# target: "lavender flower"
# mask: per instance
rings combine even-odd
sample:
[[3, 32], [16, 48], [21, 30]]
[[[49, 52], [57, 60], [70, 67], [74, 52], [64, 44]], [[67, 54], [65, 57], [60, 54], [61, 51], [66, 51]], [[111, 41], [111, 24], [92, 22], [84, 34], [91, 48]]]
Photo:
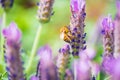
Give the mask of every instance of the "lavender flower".
[[52, 51], [49, 46], [44, 46], [46, 47], [40, 48], [38, 51], [39, 56], [40, 54], [40, 60], [38, 64], [37, 69], [36, 77], [40, 78], [38, 79], [41, 80], [57, 80], [58, 79], [57, 76], [56, 67], [53, 62], [52, 59]]
[[104, 59], [103, 63], [102, 67], [103, 66], [105, 71], [111, 76], [110, 80], [119, 80], [120, 78], [120, 68], [119, 70], [120, 64], [120, 58], [115, 59], [115, 57], [114, 59], [112, 55], [111, 57], [106, 56]]
[[102, 30], [103, 36], [104, 50], [103, 61], [102, 62], [102, 66], [103, 72], [104, 70], [107, 74], [111, 75], [112, 72], [113, 74], [113, 69], [112, 71], [113, 67], [112, 63], [113, 65], [114, 61], [115, 60], [113, 55], [114, 51], [114, 33], [113, 35], [114, 29], [114, 24], [112, 20], [111, 16], [107, 16], [109, 17], [104, 18], [102, 23], [103, 27], [103, 32]]
[[20, 41], [21, 37], [21, 33], [17, 26], [13, 21], [8, 28], [3, 29], [3, 36], [4, 36], [6, 41], [5, 44], [5, 54], [4, 58], [5, 56], [5, 61], [7, 66], [6, 69], [8, 73], [8, 79], [11, 80], [25, 80], [25, 78], [23, 72], [22, 62], [20, 58], [20, 49], [21, 45]]
[[119, 11], [120, 7], [120, 0], [116, 0], [116, 2], [117, 14], [118, 15], [120, 16], [120, 9]]
[[9, 25], [9, 27], [5, 29], [3, 29], [3, 34], [7, 42], [8, 43], [13, 42], [20, 43], [21, 36], [21, 32], [18, 28], [16, 24], [13, 22]]
[[103, 32], [102, 30], [103, 34], [103, 41], [104, 47], [105, 55], [113, 55], [114, 49], [114, 33], [113, 35], [114, 29], [114, 24], [112, 20], [111, 16], [107, 16], [109, 17], [104, 18], [102, 23], [103, 27]]
[[34, 74], [33, 76], [31, 76], [30, 80], [39, 80], [38, 77], [37, 78]]
[[108, 74], [111, 75], [113, 73], [113, 69], [115, 61], [115, 58], [111, 55], [109, 56], [103, 56], [102, 66], [102, 70]]
[[78, 56], [79, 55], [79, 51], [86, 49], [86, 46], [84, 45], [86, 42], [84, 39], [86, 35], [86, 33], [84, 33], [84, 29], [85, 25], [84, 22], [86, 14], [85, 11], [85, 0], [71, 0], [71, 6], [70, 4], [71, 8], [71, 11], [72, 13], [70, 21], [70, 30], [73, 37], [74, 35], [74, 38], [73, 38], [71, 43], [70, 44], [72, 48], [72, 53], [74, 56]]
[[[42, 61], [47, 64], [48, 63], [50, 63], [48, 62], [52, 60], [52, 51], [49, 45], [47, 45], [43, 47], [38, 50], [38, 56], [40, 56], [40, 60]], [[44, 61], [45, 61], [46, 62], [44, 62]]]
[[90, 70], [91, 66], [90, 65], [90, 61], [89, 57], [85, 54], [83, 53], [85, 52], [81, 52], [80, 55], [80, 59], [76, 62], [75, 66], [77, 67], [75, 67], [77, 72], [77, 80], [90, 80], [91, 76], [90, 75]]
[[59, 80], [62, 80], [63, 76], [64, 78], [65, 72], [65, 71], [68, 67], [70, 56], [70, 50], [69, 45], [66, 45], [58, 51], [61, 53], [58, 54], [57, 65], [59, 76], [59, 78], [62, 78]]
[[52, 9], [54, 1], [55, 0], [40, 0], [40, 2], [38, 4], [38, 18], [40, 22], [48, 22], [49, 21], [52, 14]]
[[88, 58], [92, 60], [96, 55], [96, 53], [94, 49], [89, 47], [85, 50], [84, 51], [84, 55], [85, 53], [88, 57]]
[[14, 0], [0, 0], [0, 3], [4, 9], [7, 9], [12, 7], [13, 5]]
[[74, 12], [78, 12], [82, 10], [84, 7], [85, 9], [85, 0], [71, 0], [71, 11]]
[[111, 65], [114, 65], [112, 70], [113, 70], [112, 76], [112, 80], [119, 80], [120, 78], [120, 68], [119, 70], [120, 66], [120, 58], [119, 58], [117, 59], [116, 59], [114, 63]]
[[120, 22], [119, 24], [120, 20], [120, 1], [118, 0], [116, 0], [117, 11], [116, 16], [114, 21], [115, 23], [115, 29], [114, 33], [115, 41], [115, 57], [119, 57], [120, 55], [120, 34], [119, 36], [120, 32]]
[[66, 69], [66, 70], [65, 74], [66, 72], [65, 76], [65, 80], [74, 80], [73, 72], [69, 69]]

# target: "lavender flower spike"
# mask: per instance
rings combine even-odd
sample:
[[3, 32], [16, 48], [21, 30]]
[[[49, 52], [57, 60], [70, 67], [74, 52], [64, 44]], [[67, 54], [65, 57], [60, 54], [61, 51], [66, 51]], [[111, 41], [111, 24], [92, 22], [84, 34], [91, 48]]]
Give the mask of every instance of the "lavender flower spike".
[[114, 33], [115, 41], [115, 55], [114, 53], [115, 57], [119, 57], [120, 55], [120, 34], [119, 36], [120, 32], [120, 22], [119, 24], [120, 20], [120, 0], [116, 0], [117, 11], [116, 16], [114, 21], [115, 23], [115, 29]]
[[[52, 51], [49, 45], [45, 45], [45, 46], [40, 48], [38, 51], [38, 56], [39, 56], [41, 61], [42, 61], [47, 64], [48, 63], [50, 63], [48, 62], [52, 60]], [[45, 61], [46, 62], [44, 62], [44, 61]]]
[[120, 66], [120, 58], [117, 58], [114, 63], [113, 70], [114, 72], [112, 74], [112, 79], [110, 80], [119, 80], [120, 78], [120, 68], [119, 70]]
[[72, 70], [68, 69], [66, 69], [65, 80], [74, 80], [74, 76]]
[[38, 77], [37, 78], [34, 74], [33, 76], [31, 76], [30, 80], [39, 80]]
[[7, 66], [6, 69], [8, 73], [8, 76], [9, 80], [25, 80], [25, 78], [23, 72], [22, 62], [20, 58], [20, 49], [21, 45], [20, 41], [21, 37], [21, 33], [17, 26], [14, 22], [12, 22], [9, 27], [8, 27], [4, 29], [3, 30], [3, 36], [4, 36], [6, 41], [5, 44], [5, 54], [4, 58], [5, 56], [5, 61]]
[[108, 74], [110, 75], [113, 74], [114, 70], [113, 72], [115, 62], [115, 58], [111, 55], [109, 56], [103, 56], [102, 66], [102, 70]]
[[86, 37], [86, 33], [84, 33], [84, 29], [85, 25], [84, 22], [86, 14], [85, 11], [85, 0], [71, 0], [71, 5], [70, 5], [71, 7], [71, 11], [72, 13], [70, 21], [70, 29], [71, 33], [74, 38], [74, 40], [73, 38], [70, 44], [72, 48], [72, 53], [74, 56], [78, 56], [79, 55], [79, 51], [87, 49], [86, 48], [85, 43], [87, 42], [83, 39]]
[[109, 16], [103, 19], [102, 23], [103, 27], [103, 32], [102, 30], [103, 36], [103, 40], [104, 48], [104, 52], [102, 64], [102, 69], [108, 74], [114, 73], [113, 72], [113, 65], [111, 65], [115, 63], [114, 62], [115, 59], [113, 55], [114, 51], [114, 33], [113, 35], [114, 31], [114, 24], [110, 15]]
[[59, 50], [59, 52], [57, 62], [57, 66], [60, 80], [64, 80], [62, 78], [64, 77], [65, 73], [65, 71], [68, 67], [70, 56], [70, 49], [69, 45], [64, 45], [64, 47]]
[[84, 52], [83, 50], [80, 54], [80, 58], [75, 64], [76, 72], [77, 80], [90, 80], [91, 77], [90, 72], [91, 67], [90, 64], [90, 60], [88, 56], [86, 56], [88, 55], [84, 53]]
[[78, 12], [82, 10], [84, 7], [85, 9], [85, 2], [86, 4], [85, 0], [71, 0], [71, 11], [74, 12]]
[[40, 0], [40, 2], [38, 4], [38, 18], [40, 22], [48, 22], [49, 21], [52, 14], [52, 8], [53, 10], [52, 6], [53, 7], [54, 0]]
[[55, 65], [52, 60], [52, 52], [51, 48], [47, 45], [46, 46], [39, 49], [38, 52], [39, 57], [40, 55], [40, 60], [37, 67], [36, 78], [37, 76], [38, 80], [58, 80], [57, 75], [57, 69]]
[[114, 31], [114, 24], [110, 15], [109, 16], [103, 19], [102, 23], [103, 27], [103, 32], [102, 30], [103, 34], [103, 41], [104, 47], [105, 55], [113, 55], [114, 49], [114, 33], [113, 35]]
[[0, 4], [4, 9], [8, 9], [12, 7], [13, 5], [14, 0], [0, 0]]
[[116, 3], [117, 13], [120, 17], [120, 0], [116, 0]]
[[20, 43], [21, 36], [21, 32], [18, 28], [16, 24], [13, 22], [8, 26], [10, 27], [3, 29], [3, 34], [6, 39], [7, 42], [11, 42], [12, 41], [13, 42]]

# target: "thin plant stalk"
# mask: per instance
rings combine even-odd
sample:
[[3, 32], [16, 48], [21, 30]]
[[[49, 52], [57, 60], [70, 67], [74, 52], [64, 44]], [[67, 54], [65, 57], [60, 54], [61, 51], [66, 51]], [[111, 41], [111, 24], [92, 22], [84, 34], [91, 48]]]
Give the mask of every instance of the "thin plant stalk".
[[[31, 69], [32, 64], [37, 50], [39, 41], [40, 41], [39, 38], [40, 40], [40, 36], [42, 25], [42, 23], [47, 23], [50, 19], [52, 8], [52, 7], [54, 0], [40, 0], [40, 2], [38, 6], [38, 18], [40, 21], [40, 25], [36, 34], [35, 40], [33, 44], [32, 50], [30, 56], [30, 58], [27, 69], [26, 68], [26, 73], [30, 73], [29, 72]], [[48, 16], [48, 14], [49, 14], [49, 15]], [[43, 15], [44, 15], [44, 16], [43, 17]], [[46, 16], [46, 17], [45, 18], [45, 16]], [[42, 17], [42, 18], [41, 19], [41, 17]]]
[[98, 73], [96, 80], [100, 80], [100, 73]]
[[[5, 61], [3, 60], [4, 58], [4, 49], [3, 47], [4, 43], [4, 38], [1, 32], [1, 47], [0, 45], [1, 49], [1, 61]], [[2, 33], [2, 29], [6, 26], [6, 12], [3, 13], [2, 24], [1, 31]]]
[[64, 73], [60, 75], [60, 80], [64, 80], [64, 76], [65, 74]]
[[26, 70], [26, 73], [30, 73], [28, 72], [32, 69], [31, 68], [34, 58], [35, 57], [38, 46], [38, 44], [40, 40], [40, 37], [42, 25], [40, 22], [40, 26], [38, 28], [35, 39], [33, 45], [31, 52], [29, 61], [28, 66]]

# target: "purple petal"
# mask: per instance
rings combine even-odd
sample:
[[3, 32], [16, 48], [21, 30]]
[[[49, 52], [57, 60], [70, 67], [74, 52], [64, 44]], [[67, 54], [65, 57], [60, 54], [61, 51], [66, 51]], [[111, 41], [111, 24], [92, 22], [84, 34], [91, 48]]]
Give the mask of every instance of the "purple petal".
[[82, 51], [79, 53], [79, 55], [81, 60], [86, 60], [87, 61], [91, 59], [89, 57], [86, 50]]
[[102, 22], [103, 28], [103, 30], [107, 31], [115, 29], [114, 28], [114, 24], [110, 15], [108, 17], [104, 18]]
[[4, 31], [2, 32], [4, 37], [9, 41], [16, 41], [14, 42], [18, 41], [19, 42], [21, 38], [21, 32], [18, 28], [16, 24], [13, 22], [9, 25], [10, 26], [2, 30]]
[[89, 60], [85, 59], [80, 59], [77, 63], [76, 61], [75, 67], [76, 65], [77, 72], [77, 76], [78, 80], [90, 80], [90, 69]]
[[76, 12], [80, 10], [78, 8], [78, 4], [77, 0], [71, 0], [71, 9]]
[[71, 11], [73, 12], [77, 12], [82, 10], [85, 6], [85, 0], [71, 0], [71, 4], [70, 2], [71, 6]]
[[73, 79], [74, 77], [73, 73], [70, 69], [66, 69], [65, 78], [65, 80], [75, 80]]
[[34, 74], [33, 76], [31, 76], [30, 80], [39, 80], [38, 77], [37, 78]]
[[117, 58], [114, 64], [113, 63], [114, 67], [113, 65], [113, 72], [114, 70], [113, 75], [114, 80], [119, 80], [120, 78], [120, 58]]
[[112, 74], [113, 72], [113, 65], [115, 64], [115, 60], [113, 56], [104, 56], [103, 59], [102, 65], [102, 69], [108, 74]]
[[90, 59], [93, 59], [96, 55], [96, 53], [94, 49], [92, 48], [88, 48], [86, 49], [87, 53], [86, 53]]
[[120, 0], [116, 0], [116, 6], [119, 11], [120, 9]]
[[46, 60], [50, 61], [48, 60], [52, 59], [52, 51], [50, 47], [50, 46], [47, 45], [43, 47], [38, 50], [38, 55], [39, 55], [41, 59]]
[[63, 46], [64, 47], [59, 50], [60, 53], [64, 53], [69, 52], [70, 48], [68, 44], [67, 44]]

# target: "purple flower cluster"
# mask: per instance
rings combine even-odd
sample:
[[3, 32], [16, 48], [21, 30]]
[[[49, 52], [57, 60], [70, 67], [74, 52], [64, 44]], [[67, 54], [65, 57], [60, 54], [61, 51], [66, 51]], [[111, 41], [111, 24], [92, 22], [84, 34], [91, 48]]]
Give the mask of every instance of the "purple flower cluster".
[[117, 11], [117, 15], [120, 16], [120, 0], [116, 0], [116, 5]]
[[57, 61], [57, 65], [56, 63], [58, 70], [59, 76], [59, 78], [62, 74], [64, 77], [65, 71], [68, 67], [70, 60], [70, 49], [69, 45], [65, 45], [64, 47], [59, 50], [58, 58]]
[[119, 71], [120, 63], [120, 58], [115, 59], [115, 57], [114, 59], [112, 55], [111, 57], [109, 56], [110, 57], [107, 56], [105, 57], [104, 57], [102, 65], [104, 71], [111, 76], [111, 80], [119, 80], [120, 78], [120, 69]]
[[73, 73], [70, 69], [66, 69], [65, 76], [65, 80], [75, 80], [73, 79], [74, 77]]
[[115, 63], [114, 62], [115, 59], [113, 55], [114, 55], [114, 22], [112, 20], [111, 16], [107, 16], [109, 17], [104, 18], [102, 23], [103, 27], [102, 34], [103, 32], [103, 37], [104, 51], [103, 59], [102, 66], [103, 70], [108, 74], [114, 73], [113, 72], [112, 68], [113, 70], [113, 65], [111, 65]]
[[[120, 41], [119, 36], [120, 38], [119, 34], [120, 30], [119, 20], [120, 22], [120, 1], [118, 0], [116, 0], [117, 11], [116, 16], [114, 22], [112, 21], [111, 17], [104, 18], [103, 22], [103, 26], [104, 32], [103, 30], [104, 34], [104, 38], [103, 36], [104, 42], [103, 41], [104, 45], [104, 53], [102, 65], [102, 69], [109, 75], [111, 76], [110, 80], [118, 80], [120, 79], [119, 75], [120, 77], [120, 70], [117, 68], [120, 67], [120, 54], [119, 56], [120, 52], [120, 47], [119, 45]], [[115, 47], [115, 52], [114, 50]]]
[[[68, 63], [68, 59], [71, 54], [71, 50], [72, 51], [72, 55], [75, 56], [80, 57], [80, 59], [73, 61], [74, 65], [71, 67], [73, 71], [71, 71], [71, 75], [70, 80], [75, 80], [73, 79], [80, 80], [88, 80], [92, 79], [91, 75], [93, 75], [94, 79], [95, 79], [99, 71], [99, 66], [95, 66], [98, 65], [91, 61], [93, 60], [92, 59], [94, 58], [95, 54], [95, 52], [90, 50], [91, 49], [86, 49], [86, 44], [85, 46], [86, 41], [83, 39], [86, 37], [86, 33], [84, 31], [85, 23], [84, 25], [85, 15], [86, 17], [85, 9], [85, 5], [86, 1], [84, 0], [71, 0], [71, 1], [70, 5], [72, 14], [71, 16], [70, 23], [70, 27], [69, 25], [66, 29], [66, 27], [63, 28], [65, 29], [61, 31], [64, 32], [65, 40], [64, 38], [64, 42], [67, 38], [67, 37], [71, 39], [71, 40], [67, 42], [70, 43], [70, 47], [72, 48], [69, 48], [69, 45], [65, 45], [64, 47], [59, 50], [60, 54], [58, 54], [58, 58], [57, 62], [58, 69], [60, 73], [64, 74], [64, 72], [62, 71], [68, 70], [69, 66], [67, 69], [66, 66]], [[68, 79], [70, 77], [66, 77], [63, 79]], [[75, 70], [75, 73], [72, 77], [72, 75], [74, 72]], [[62, 78], [59, 79], [61, 80], [64, 78], [60, 79]], [[68, 74], [67, 72], [66, 75]]]
[[53, 7], [54, 0], [40, 0], [40, 2], [38, 4], [38, 18], [40, 22], [46, 22], [50, 21], [50, 18], [52, 14], [52, 8], [53, 10], [52, 6]]
[[120, 22], [119, 24], [120, 20], [120, 1], [118, 0], [116, 0], [117, 10], [116, 16], [114, 21], [115, 25], [114, 38], [115, 36], [115, 44], [114, 42], [115, 46], [115, 55], [114, 53], [115, 57], [116, 57], [120, 56], [120, 34], [119, 36], [120, 32]]
[[5, 52], [4, 59], [5, 57], [6, 67], [7, 65], [6, 69], [8, 73], [8, 79], [11, 80], [25, 80], [25, 76], [24, 76], [22, 64], [23, 64], [20, 57], [20, 53], [21, 41], [20, 43], [21, 36], [21, 32], [18, 28], [16, 24], [13, 22], [8, 26], [10, 27], [6, 27], [8, 28], [3, 29], [3, 35], [5, 38]]
[[79, 51], [87, 49], [86, 48], [86, 46], [84, 44], [87, 42], [83, 39], [86, 37], [86, 33], [84, 31], [85, 23], [84, 25], [85, 15], [86, 17], [85, 8], [85, 2], [86, 4], [85, 0], [71, 0], [71, 5], [70, 3], [71, 8], [72, 16], [71, 14], [70, 25], [70, 29], [71, 33], [74, 38], [73, 38], [71, 43], [70, 44], [72, 49], [72, 53], [74, 56], [78, 56], [79, 55]]
[[52, 52], [51, 48], [47, 45], [43, 47], [38, 50], [38, 54], [40, 57], [40, 58], [39, 62], [37, 66], [37, 70], [36, 75], [33, 75], [30, 80], [58, 80], [57, 73], [57, 69], [55, 65], [52, 60]]
[[103, 70], [104, 71], [108, 74], [114, 73], [113, 72], [113, 66], [114, 68], [113, 64], [115, 63], [115, 59], [112, 55], [110, 56], [105, 56], [104, 55], [102, 64]]
[[105, 55], [113, 55], [114, 51], [114, 24], [112, 20], [111, 16], [107, 16], [109, 17], [104, 18], [102, 23], [103, 27], [103, 32], [102, 30], [103, 36], [103, 41], [105, 53]]

